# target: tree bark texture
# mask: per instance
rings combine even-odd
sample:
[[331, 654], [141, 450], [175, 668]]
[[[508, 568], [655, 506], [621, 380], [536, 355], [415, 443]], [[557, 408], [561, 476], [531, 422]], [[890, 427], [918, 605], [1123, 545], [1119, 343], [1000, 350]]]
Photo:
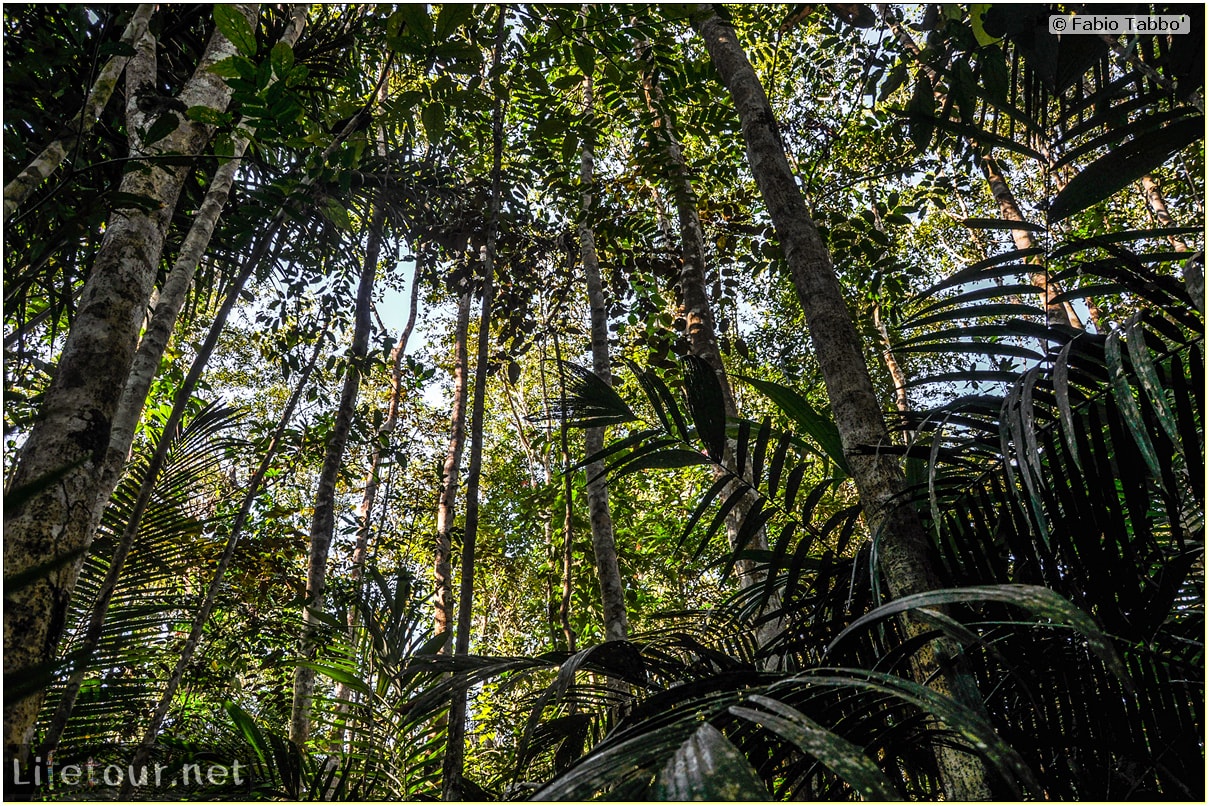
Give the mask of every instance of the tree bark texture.
[[[62, 632], [68, 603], [92, 535], [90, 528], [115, 412], [131, 366], [142, 320], [159, 265], [165, 235], [189, 168], [149, 163], [124, 175], [119, 191], [154, 199], [158, 207], [150, 212], [123, 207], [112, 211], [101, 245], [81, 295], [80, 305], [37, 421], [22, 447], [7, 487], [4, 558], [6, 576], [22, 582], [7, 585], [4, 622], [6, 673], [21, 677], [47, 674]], [[233, 45], [216, 30], [194, 74], [179, 96], [182, 103], [224, 110], [230, 98], [230, 87], [208, 67], [236, 53]], [[43, 693], [41, 689], [5, 702], [5, 759], [14, 758], [30, 740]], [[162, 153], [199, 154], [209, 141], [212, 127], [186, 120], [173, 133], [147, 148], [132, 142], [132, 157], [153, 156]], [[129, 130], [136, 133], [145, 123], [133, 99], [141, 77], [154, 72], [155, 39], [144, 29], [127, 69]], [[255, 23], [256, 4], [237, 6], [249, 21]]]
[[[454, 644], [454, 656], [468, 655], [472, 620], [476, 546], [479, 517], [479, 488], [482, 466], [483, 429], [491, 340], [491, 316], [494, 293], [494, 276], [502, 193], [502, 165], [504, 141], [504, 106], [507, 89], [500, 68], [506, 37], [507, 6], [500, 6], [495, 26], [492, 65], [487, 78], [493, 86], [491, 195], [485, 245], [482, 249], [483, 283], [477, 348], [475, 382], [471, 412], [469, 456], [466, 495], [466, 517], [460, 568], [458, 614]], [[452, 693], [446, 751], [442, 767], [442, 799], [446, 801], [464, 800], [464, 764], [468, 690], [458, 687]]]
[[[905, 481], [895, 456], [881, 453], [861, 454], [859, 447], [891, 444], [863, 355], [861, 340], [846, 307], [829, 254], [818, 233], [787, 160], [771, 105], [730, 24], [719, 18], [711, 6], [699, 6], [693, 25], [702, 37], [723, 83], [727, 86], [739, 116], [751, 168], [781, 244], [810, 332], [810, 337], [870, 531], [877, 542], [879, 567], [895, 597], [940, 588], [938, 577], [927, 556], [928, 539], [915, 511], [900, 499]], [[936, 641], [932, 652], [921, 653], [916, 672], [918, 678], [970, 705], [981, 702], [968, 674], [958, 670], [949, 648]], [[943, 748], [937, 752], [949, 800], [988, 799], [985, 768], [977, 757]], [[907, 620], [908, 632], [918, 633], [928, 629], [922, 622]]]
[[[588, 505], [593, 549], [598, 582], [600, 586], [606, 640], [624, 640], [628, 634], [628, 619], [625, 606], [624, 586], [620, 572], [612, 519], [610, 513], [607, 481], [602, 474], [603, 462], [593, 462], [586, 467]], [[581, 218], [578, 229], [581, 262], [585, 273], [590, 312], [590, 339], [594, 373], [606, 384], [612, 387], [612, 375], [608, 339], [608, 320], [599, 261], [592, 224], [594, 169], [594, 137], [588, 133], [584, 138], [581, 154], [580, 176], [581, 186]], [[589, 457], [604, 448], [604, 427], [586, 429], [585, 434], [585, 451]], [[591, 116], [593, 105], [592, 76], [585, 76], [584, 99], [586, 111]]]
[[[372, 294], [381, 245], [384, 215], [379, 208], [371, 222], [365, 258], [357, 289], [353, 336], [336, 415], [326, 446], [324, 461], [316, 489], [312, 522], [309, 537], [310, 546], [300, 654], [305, 662], [312, 660], [317, 647], [316, 642], [320, 622], [314, 614], [324, 609], [328, 558], [334, 533], [336, 485], [341, 471], [345, 449], [352, 426], [361, 379], [365, 366], [371, 327]], [[303, 746], [309, 737], [316, 671], [301, 664], [295, 669], [290, 738], [296, 745]]]
[[[3, 198], [3, 218], [6, 222], [13, 214], [43, 182], [57, 170], [67, 156], [93, 128], [107, 105], [131, 56], [113, 55], [99, 72], [80, 112], [66, 124], [62, 135], [47, 145], [27, 167], [5, 186]], [[155, 9], [155, 4], [139, 4], [120, 39], [123, 44], [132, 45], [142, 39]]]
[[[242, 157], [255, 133], [255, 128], [241, 119], [235, 128], [232, 139], [233, 155], [216, 170], [209, 184], [207, 193], [179, 250], [172, 267], [160, 288], [151, 318], [141, 337], [114, 419], [97, 504], [102, 510], [120, 479], [147, 396], [196, 274], [229, 196]], [[279, 41], [293, 47], [306, 24], [307, 5], [292, 5], [290, 22]]]
[[[1147, 203], [1160, 227], [1171, 228], [1178, 226], [1171, 216], [1159, 185], [1151, 175], [1147, 174], [1143, 176], [1141, 180]], [[1189, 252], [1189, 246], [1177, 235], [1166, 236], [1176, 252]]]
[[[1061, 289], [1049, 280], [1048, 273], [1040, 265], [1037, 270], [1029, 271], [1030, 282], [1040, 290], [1045, 307], [1047, 323], [1068, 326], [1083, 330], [1083, 324], [1069, 301], [1055, 302], [1055, 298], [1061, 293]], [[982, 168], [990, 190], [999, 208], [1001, 217], [1008, 221], [1025, 221], [1024, 217], [998, 163], [991, 155], [982, 158]], [[1012, 234], [1014, 244], [1017, 250], [1032, 249], [1037, 245], [1031, 230], [1013, 229]], [[1040, 256], [1029, 258], [1029, 263], [1038, 264], [1044, 259]]]
[[[722, 390], [726, 418], [735, 418], [738, 414], [733, 389], [726, 373], [718, 342], [716, 321], [707, 289], [705, 276], [706, 262], [705, 236], [701, 225], [698, 200], [680, 142], [665, 104], [662, 89], [652, 72], [647, 71], [642, 82], [648, 108], [656, 116], [655, 139], [662, 151], [663, 160], [668, 170], [668, 183], [676, 208], [681, 244], [681, 265], [677, 285], [691, 353], [704, 360], [714, 370]], [[726, 518], [725, 527], [731, 549], [767, 550], [767, 535], [764, 529], [758, 530], [743, 547], [737, 546], [740, 530], [755, 499], [750, 493]], [[765, 577], [751, 560], [743, 559], [737, 565], [742, 586], [762, 583]], [[732, 468], [736, 466], [733, 440], [728, 439], [724, 446], [723, 465]], [[649, 42], [638, 47], [639, 60], [649, 61]], [[771, 622], [765, 632], [772, 633], [777, 624]], [[722, 475], [723, 471], [718, 469], [716, 475]]]
[[881, 304], [875, 301], [873, 307], [873, 320], [878, 332], [881, 342], [881, 349], [883, 360], [894, 383], [895, 406], [899, 412], [905, 413], [911, 410], [907, 390], [907, 378], [892, 350], [889, 332], [881, 317]]
[[453, 646], [454, 606], [452, 568], [452, 531], [454, 526], [459, 478], [465, 435], [468, 365], [468, 336], [471, 296], [468, 290], [459, 296], [455, 340], [454, 385], [449, 442], [443, 467], [441, 488], [436, 519], [436, 547], [434, 572], [435, 586], [435, 634], [447, 636], [438, 653], [451, 655]]

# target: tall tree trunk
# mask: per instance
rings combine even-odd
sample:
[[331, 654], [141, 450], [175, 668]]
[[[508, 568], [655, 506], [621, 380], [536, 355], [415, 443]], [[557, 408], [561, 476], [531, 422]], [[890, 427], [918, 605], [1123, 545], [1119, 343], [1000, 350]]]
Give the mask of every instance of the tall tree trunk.
[[[1151, 175], [1147, 174], [1143, 176], [1141, 180], [1145, 196], [1149, 207], [1159, 225], [1165, 228], [1172, 228], [1177, 226], [1168, 209], [1159, 185]], [[1181, 253], [1189, 251], [1188, 245], [1177, 235], [1167, 235], [1168, 240], [1176, 251]]]
[[[547, 618], [551, 646], [558, 647], [560, 624], [560, 605], [555, 598], [555, 587], [559, 575], [558, 568], [561, 555], [554, 541], [554, 513], [552, 507], [547, 507], [542, 510], [544, 544], [547, 548], [548, 566], [546, 576], [547, 602]], [[546, 340], [543, 336], [541, 343], [542, 352], [538, 367], [541, 386], [541, 398], [543, 402], [543, 417], [546, 431], [544, 445], [542, 451], [542, 464], [544, 471], [543, 484], [549, 485], [554, 476], [551, 459], [552, 446], [554, 442], [551, 424], [553, 417], [550, 406], [551, 397], [546, 372]], [[563, 631], [565, 638], [570, 629], [568, 624]], [[546, 312], [544, 301], [541, 309]], [[554, 359], [558, 361], [558, 350]], [[560, 372], [560, 384], [563, 377]], [[560, 400], [564, 395], [560, 392]], [[549, 321], [543, 316], [544, 321]]]
[[[1051, 324], [1066, 325], [1078, 329], [1083, 329], [1083, 324], [1069, 301], [1054, 301], [1062, 290], [1051, 281], [1043, 266], [1044, 258], [1039, 255], [1029, 258], [1028, 262], [1039, 267], [1029, 272], [1030, 281], [1041, 293], [1045, 305], [1047, 322]], [[982, 168], [990, 190], [999, 208], [1003, 220], [1023, 222], [1025, 219], [997, 161], [989, 155], [982, 159]], [[1012, 229], [1013, 242], [1018, 250], [1034, 249], [1037, 245], [1032, 232], [1025, 229]]]
[[[350, 579], [359, 594], [361, 588], [372, 530], [372, 517], [381, 481], [381, 469], [384, 451], [388, 449], [397, 425], [399, 409], [403, 394], [402, 375], [402, 362], [417, 316], [422, 264], [418, 255], [412, 280], [408, 319], [398, 341], [390, 353], [390, 382], [391, 390], [385, 418], [377, 433], [369, 458], [361, 502], [358, 509], [356, 539], [352, 556]], [[347, 709], [345, 704], [352, 695], [352, 690], [341, 681], [337, 686], [334, 698], [340, 713], [345, 713]], [[355, 598], [348, 611], [347, 620], [350, 637], [355, 637], [359, 615]]]
[[[656, 116], [655, 138], [662, 150], [664, 159], [670, 170], [668, 184], [675, 202], [681, 243], [681, 264], [677, 286], [686, 324], [686, 332], [691, 353], [704, 360], [715, 372], [722, 389], [726, 418], [736, 418], [738, 413], [732, 386], [726, 373], [718, 342], [717, 327], [705, 280], [706, 258], [705, 236], [701, 225], [698, 200], [680, 142], [664, 100], [662, 89], [651, 68], [644, 74], [643, 85], [648, 107]], [[738, 544], [740, 529], [755, 498], [749, 494], [726, 518], [725, 525], [730, 546], [735, 550], [744, 549], [767, 550], [767, 534], [761, 528], [741, 548]], [[755, 563], [745, 559], [738, 562], [741, 584], [745, 586], [762, 582], [766, 575], [757, 571]], [[723, 464], [733, 469], [736, 465], [733, 441], [728, 439], [724, 447]], [[650, 61], [650, 44], [645, 42], [638, 47], [639, 60]], [[776, 624], [769, 624], [766, 632], [774, 632]]]
[[[747, 147], [749, 165], [771, 217], [810, 331], [810, 337], [870, 531], [879, 541], [879, 567], [895, 597], [940, 588], [939, 579], [928, 558], [928, 539], [914, 509], [901, 499], [905, 481], [895, 456], [860, 453], [859, 447], [885, 445], [890, 441], [863, 355], [862, 344], [847, 309], [829, 255], [807, 211], [806, 204], [787, 161], [774, 114], [760, 82], [741, 47], [733, 27], [719, 17], [710, 5], [698, 6], [693, 25], [704, 40], [712, 60], [736, 107]], [[956, 650], [937, 640], [929, 653], [920, 653], [916, 673], [920, 680], [975, 707], [982, 705], [970, 674], [960, 665]], [[985, 770], [978, 757], [942, 748], [937, 752], [949, 800], [989, 799]], [[908, 619], [907, 630], [916, 635], [929, 629], [920, 621]]]
[[872, 312], [874, 323], [880, 337], [882, 358], [894, 383], [895, 405], [900, 414], [910, 411], [910, 406], [907, 391], [907, 379], [905, 374], [893, 353], [889, 333], [882, 319], [880, 301], [874, 300]]
[[[399, 340], [390, 353], [390, 396], [385, 419], [380, 427], [369, 458], [361, 503], [358, 509], [356, 541], [352, 558], [351, 580], [357, 585], [363, 577], [371, 529], [371, 521], [381, 481], [381, 467], [384, 454], [397, 427], [400, 405], [403, 396], [402, 373], [402, 363], [417, 317], [421, 276], [421, 265], [417, 256], [409, 304], [409, 316]], [[356, 608], [350, 608], [349, 617], [350, 626], [355, 622]]]
[[361, 377], [365, 369], [371, 326], [372, 292], [380, 252], [385, 215], [379, 207], [372, 219], [364, 263], [357, 288], [353, 338], [335, 418], [326, 446], [324, 461], [316, 488], [314, 510], [309, 537], [309, 557], [300, 654], [303, 661], [295, 669], [290, 739], [300, 747], [306, 743], [310, 730], [315, 671], [306, 665], [315, 655], [320, 622], [315, 613], [324, 610], [328, 559], [334, 531], [336, 487], [353, 421]]
[[[1043, 265], [1045, 261], [1041, 255], [1027, 259], [1030, 264], [1040, 266], [1039, 270], [1029, 272], [1030, 282], [1039, 289], [1046, 309], [1046, 319], [1049, 324], [1067, 325], [1076, 329], [1083, 329], [1083, 324], [1069, 301], [1059, 302], [1052, 301], [1063, 291], [1056, 285], [1052, 283]], [[1024, 217], [998, 162], [988, 153], [982, 160], [982, 169], [987, 180], [988, 186], [1004, 220], [1024, 222]], [[903, 47], [918, 58], [923, 52], [900, 21], [891, 21], [890, 26], [893, 33]], [[1036, 242], [1030, 230], [1014, 229], [1012, 233], [1015, 246], [1019, 250], [1035, 248]], [[940, 77], [932, 68], [921, 60], [921, 68], [936, 86]], [[968, 138], [971, 145], [977, 150], [979, 144], [972, 138]], [[888, 11], [883, 11], [886, 19], [890, 19]]]
[[[141, 337], [113, 422], [97, 503], [101, 510], [106, 505], [121, 476], [148, 393], [189, 292], [197, 269], [207, 249], [231, 190], [242, 157], [257, 129], [242, 118], [234, 129], [231, 157], [218, 167], [210, 181], [206, 195], [178, 252], [172, 267], [159, 290], [151, 318]], [[291, 7], [290, 22], [279, 41], [293, 47], [306, 24], [307, 5], [296, 4]], [[93, 518], [99, 519], [100, 509]]]
[[[1149, 207], [1160, 227], [1172, 228], [1177, 226], [1169, 211], [1159, 185], [1150, 174], [1142, 176], [1142, 186]], [[1197, 309], [1203, 311], [1205, 290], [1202, 266], [1204, 261], [1194, 257], [1185, 261], [1183, 273], [1186, 288]], [[1191, 251], [1186, 242], [1177, 235], [1171, 234], [1166, 237], [1177, 253], [1187, 253]], [[1096, 308], [1097, 328], [1101, 330], [1098, 319], [1100, 312]]]
[[[21, 204], [50, 176], [57, 170], [67, 156], [93, 128], [107, 105], [131, 56], [114, 54], [99, 72], [80, 112], [65, 125], [62, 134], [45, 147], [27, 167], [5, 186], [3, 197], [3, 218], [6, 222]], [[155, 4], [141, 4], [135, 10], [119, 41], [126, 45], [132, 45], [142, 39], [155, 8]]]
[[[199, 646], [223, 585], [225, 574], [230, 565], [249, 515], [279, 448], [284, 434], [303, 395], [325, 343], [322, 339], [318, 339], [306, 366], [303, 370], [290, 397], [282, 411], [278, 423], [262, 458], [246, 485], [246, 490], [231, 526], [223, 552], [214, 571], [203, 599], [192, 619], [190, 630], [130, 765], [135, 769], [141, 769], [149, 757], [174, 698]], [[129, 799], [134, 776], [125, 777], [119, 798]], [[48, 740], [44, 754], [53, 749], [53, 744]], [[326, 321], [319, 332], [327, 331]]]
[[[597, 577], [600, 587], [606, 640], [624, 640], [628, 634], [628, 620], [611, 515], [607, 482], [602, 474], [603, 462], [592, 462], [586, 469], [588, 502], [592, 541]], [[578, 231], [581, 260], [586, 278], [590, 312], [591, 349], [594, 373], [607, 385], [613, 386], [608, 340], [608, 320], [593, 225], [594, 144], [594, 125], [588, 125], [583, 141], [580, 170], [581, 192], [581, 213]], [[603, 449], [604, 427], [585, 430], [585, 451], [589, 457]], [[586, 75], [584, 82], [584, 105], [587, 116], [593, 114], [593, 93], [592, 76]]]
[[[494, 278], [502, 189], [503, 124], [506, 87], [500, 68], [506, 37], [507, 6], [500, 6], [495, 26], [492, 65], [487, 77], [493, 88], [491, 194], [485, 246], [482, 250], [483, 284], [477, 348], [475, 380], [470, 427], [470, 454], [468, 464], [466, 518], [460, 569], [458, 613], [454, 645], [454, 656], [468, 655], [472, 620], [476, 544], [479, 519], [479, 486], [481, 474], [484, 413], [491, 339], [491, 313], [494, 294]], [[458, 687], [453, 692], [449, 716], [447, 748], [443, 762], [442, 799], [448, 801], [464, 800], [464, 761], [468, 690]]]
[[[567, 651], [576, 652], [577, 636], [572, 627], [570, 617], [573, 592], [573, 497], [572, 474], [565, 471], [562, 475], [564, 508], [560, 557], [562, 562], [561, 589], [558, 617]], [[555, 360], [558, 372], [560, 406], [563, 411], [567, 410], [565, 372], [559, 336], [555, 330], [554, 339]], [[563, 468], [570, 465], [568, 427], [565, 418], [560, 418], [559, 429], [560, 456]], [[607, 634], [609, 620], [607, 615], [604, 620]], [[613, 536], [609, 519], [609, 537]], [[602, 592], [602, 602], [608, 601]], [[597, 537], [593, 531], [593, 541]], [[624, 606], [621, 613], [624, 619]], [[607, 497], [604, 502], [607, 507]], [[614, 566], [616, 558], [614, 553]]]
[[[92, 537], [91, 523], [114, 414], [133, 360], [142, 319], [156, 275], [167, 230], [189, 168], [153, 161], [124, 175], [119, 191], [156, 201], [155, 210], [123, 208], [112, 212], [53, 378], [35, 424], [22, 447], [6, 489], [4, 564], [7, 579], [4, 623], [6, 675], [34, 682], [34, 689], [5, 699], [5, 762], [18, 757], [30, 740], [45, 688], [35, 682], [48, 674], [61, 636], [69, 600]], [[199, 155], [209, 140], [213, 127], [186, 120], [164, 139], [144, 148], [136, 132], [148, 122], [137, 108], [136, 91], [147, 76], [154, 76], [155, 39], [145, 29], [127, 69], [128, 119], [132, 156]], [[235, 53], [235, 47], [217, 30], [210, 40], [197, 68], [178, 98], [184, 105], [225, 109], [231, 96], [227, 83], [208, 68]], [[255, 23], [256, 4], [237, 6], [248, 21]]]
[[436, 519], [436, 544], [434, 575], [435, 587], [435, 634], [445, 635], [446, 639], [439, 650], [439, 654], [452, 654], [454, 620], [454, 600], [452, 586], [452, 533], [455, 517], [460, 468], [465, 436], [468, 365], [468, 336], [471, 295], [469, 290], [464, 290], [459, 297], [455, 337], [454, 383], [449, 442], [443, 467], [441, 488]]

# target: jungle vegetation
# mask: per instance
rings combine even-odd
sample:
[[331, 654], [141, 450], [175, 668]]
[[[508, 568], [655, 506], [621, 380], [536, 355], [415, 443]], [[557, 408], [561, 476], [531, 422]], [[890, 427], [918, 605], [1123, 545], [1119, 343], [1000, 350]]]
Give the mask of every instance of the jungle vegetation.
[[[1116, 13], [1183, 15], [1188, 33], [1052, 35], [1050, 18], [1095, 11], [1075, 5], [4, 4], [4, 765], [8, 798], [376, 800], [1204, 800], [1204, 6], [1114, 5]], [[199, 759], [245, 770], [176, 787], [132, 775], [151, 764], [176, 774]], [[65, 768], [115, 764], [133, 776], [69, 780]]]

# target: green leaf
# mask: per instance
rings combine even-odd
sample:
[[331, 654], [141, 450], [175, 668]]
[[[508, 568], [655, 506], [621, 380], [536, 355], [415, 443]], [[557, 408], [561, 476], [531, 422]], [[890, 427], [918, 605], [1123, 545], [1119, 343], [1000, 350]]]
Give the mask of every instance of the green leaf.
[[1041, 586], [1017, 584], [1000, 584], [929, 591], [899, 598], [863, 615], [847, 627], [828, 644], [824, 654], [829, 653], [850, 634], [868, 624], [895, 614], [918, 608], [933, 608], [943, 605], [964, 602], [996, 601], [1015, 605], [1028, 611], [1039, 620], [1046, 620], [1070, 627], [1083, 635], [1089, 648], [1128, 686], [1129, 677], [1110, 639], [1088, 614], [1054, 591]]
[[1069, 379], [1069, 355], [1076, 340], [1072, 339], [1063, 347], [1054, 361], [1053, 378], [1053, 384], [1055, 396], [1059, 411], [1060, 425], [1064, 439], [1075, 465], [1078, 470], [1083, 470], [1075, 433], [1075, 426], [1070, 402]]
[[550, 85], [558, 89], [565, 90], [581, 85], [583, 81], [582, 77], [577, 75], [565, 75], [554, 78], [549, 81]]
[[654, 798], [661, 801], [766, 801], [771, 799], [766, 787], [745, 757], [717, 728], [707, 722], [701, 725], [677, 750], [661, 771], [654, 787]]
[[285, 78], [290, 72], [294, 64], [294, 53], [292, 48], [287, 42], [278, 42], [273, 47], [270, 54], [270, 59], [273, 71], [279, 78]]
[[895, 91], [904, 84], [908, 76], [908, 69], [906, 63], [901, 63], [893, 68], [889, 73], [886, 78], [879, 93], [879, 102], [884, 101]]
[[175, 131], [181, 124], [180, 118], [172, 111], [162, 113], [147, 130], [143, 138], [143, 145], [147, 146], [159, 141]]
[[350, 232], [353, 228], [351, 220], [346, 209], [335, 199], [329, 198], [326, 206], [324, 210], [326, 216], [333, 224], [339, 228]]
[[1073, 178], [1054, 200], [1048, 211], [1048, 221], [1052, 224], [1088, 208], [1109, 197], [1160, 166], [1185, 147], [1203, 138], [1205, 122], [1203, 116], [1198, 115], [1168, 125], [1159, 131], [1122, 145], [1089, 165]]
[[221, 4], [214, 7], [214, 16], [216, 27], [236, 48], [244, 56], [254, 56], [257, 51], [255, 32], [245, 16], [236, 6], [225, 4]]
[[576, 133], [572, 130], [568, 129], [565, 133], [562, 145], [562, 154], [564, 162], [571, 163], [576, 154], [579, 143]]
[[920, 70], [917, 76], [914, 91], [908, 109], [909, 130], [911, 139], [920, 151], [926, 150], [932, 138], [935, 128], [935, 102], [932, 84], [924, 71]]
[[[568, 361], [563, 361], [559, 368], [564, 377], [565, 394], [547, 401], [553, 417], [566, 420], [569, 424], [581, 427], [594, 427], [607, 424], [617, 424], [635, 421], [638, 417], [611, 386], [590, 370]], [[658, 432], [641, 432], [646, 435]]]
[[823, 727], [796, 709], [778, 700], [760, 695], [750, 695], [746, 701], [762, 706], [763, 710], [734, 706], [729, 709], [731, 713], [756, 723], [797, 745], [801, 750], [817, 759], [854, 787], [863, 799], [875, 801], [897, 801], [903, 799], [876, 763], [856, 745]]
[[1114, 398], [1117, 402], [1121, 415], [1129, 425], [1129, 430], [1142, 455], [1145, 462], [1154, 477], [1162, 477], [1158, 457], [1148, 435], [1147, 429], [1125, 373], [1120, 344], [1120, 331], [1113, 330], [1109, 335], [1105, 345], [1105, 356]]
[[710, 457], [718, 462], [722, 459], [726, 437], [726, 417], [724, 396], [717, 374], [708, 363], [699, 357], [690, 355], [684, 358], [686, 399], [699, 438], [705, 446]]
[[186, 112], [186, 117], [193, 121], [209, 125], [219, 126], [230, 123], [233, 117], [230, 113], [219, 111], [207, 106], [199, 106], [189, 107]]
[[439, 103], [430, 103], [424, 107], [421, 113], [421, 120], [427, 137], [430, 143], [437, 143], [444, 137], [446, 122], [446, 111], [445, 106]]
[[769, 381], [743, 376], [737, 376], [753, 386], [776, 404], [806, 435], [811, 437], [827, 456], [833, 460], [846, 476], [851, 474], [844, 452], [838, 428], [831, 418], [815, 410], [807, 400], [794, 389]]
[[239, 732], [253, 749], [262, 765], [267, 765], [272, 754], [272, 749], [252, 716], [230, 700], [224, 700], [223, 706]]
[[1142, 314], [1138, 311], [1128, 322], [1125, 329], [1127, 339], [1126, 343], [1132, 364], [1144, 391], [1161, 426], [1177, 450], [1182, 451], [1182, 443], [1177, 422], [1167, 400], [1163, 387], [1146, 346], [1145, 335], [1139, 321]]
[[618, 467], [616, 475], [624, 475], [646, 469], [667, 469], [706, 464], [710, 463], [708, 458], [702, 454], [688, 449], [673, 449], [669, 450], [650, 452]]
[[1038, 794], [1039, 787], [1023, 758], [997, 734], [994, 728], [983, 716], [954, 699], [911, 681], [886, 673], [849, 668], [835, 669], [824, 668], [803, 673], [765, 689], [768, 695], [776, 695], [783, 689], [821, 688], [843, 690], [861, 689], [882, 693], [911, 704], [942, 722], [948, 729], [959, 735], [982, 756], [1011, 788], [1015, 799], [1021, 799], [1024, 793]]
[[949, 133], [977, 141], [981, 147], [999, 147], [1028, 156], [1042, 163], [1046, 162], [1044, 155], [1034, 149], [1010, 139], [999, 136], [973, 125], [936, 117], [922, 116], [911, 107], [906, 111], [906, 116], [911, 125], [928, 125]]
[[357, 692], [372, 697], [372, 688], [350, 671], [333, 665], [307, 661], [299, 661], [298, 665], [312, 670], [338, 683], [342, 683]]
[[[424, 43], [430, 43], [433, 39], [433, 26], [427, 10], [427, 4], [419, 3], [404, 3], [399, 6], [397, 13], [402, 24], [406, 27], [406, 31], [412, 33]], [[398, 34], [403, 35], [404, 33], [401, 29]]]
[[985, 46], [993, 44], [1000, 41], [1001, 37], [997, 37], [987, 33], [984, 26], [986, 13], [990, 8], [992, 4], [988, 3], [976, 3], [970, 5], [970, 20], [972, 29], [976, 40], [980, 46]]
[[460, 28], [473, 17], [474, 9], [474, 4], [452, 3], [446, 3], [441, 6], [435, 26], [435, 40], [439, 42], [443, 41]]
[[595, 61], [595, 49], [590, 43], [572, 42], [571, 49], [574, 60], [581, 73], [585, 76], [590, 76], [593, 74]]

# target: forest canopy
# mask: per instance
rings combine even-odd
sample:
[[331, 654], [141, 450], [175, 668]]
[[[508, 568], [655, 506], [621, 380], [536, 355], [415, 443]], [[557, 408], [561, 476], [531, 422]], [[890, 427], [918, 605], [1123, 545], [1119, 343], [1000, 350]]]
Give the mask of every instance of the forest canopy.
[[1074, 31], [1101, 9], [1086, 5], [4, 4], [4, 781], [8, 799], [549, 800], [1204, 800], [1204, 5], [1131, 4], [1110, 10], [1168, 28]]

